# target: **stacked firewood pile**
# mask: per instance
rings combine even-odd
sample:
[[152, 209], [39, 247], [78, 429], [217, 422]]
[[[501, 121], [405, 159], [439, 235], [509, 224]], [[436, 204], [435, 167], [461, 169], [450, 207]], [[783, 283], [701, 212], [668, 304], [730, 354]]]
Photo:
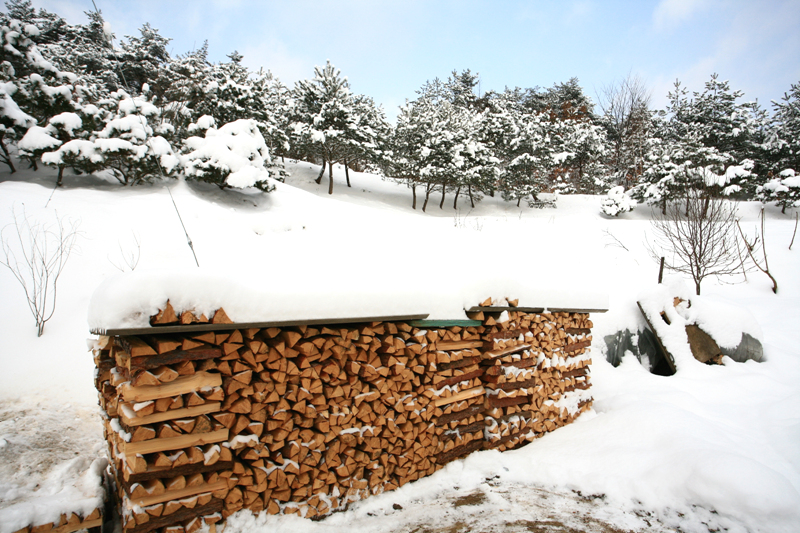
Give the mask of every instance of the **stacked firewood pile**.
[[482, 364], [484, 369], [483, 381], [486, 392], [485, 448], [496, 448], [504, 450], [516, 447], [572, 421], [591, 406], [591, 398], [587, 391], [590, 386], [588, 368], [591, 361], [587, 353], [591, 340], [590, 335], [592, 324], [586, 313], [557, 312], [553, 313], [516, 311], [514, 306], [505, 309], [491, 306], [491, 300], [483, 303], [484, 309], [471, 315], [484, 321]]
[[[302, 325], [237, 329], [220, 309], [210, 319], [188, 313], [176, 315], [169, 304], [151, 320], [153, 334], [102, 338], [95, 356], [98, 369], [97, 384], [104, 413], [109, 452], [117, 486], [116, 497], [125, 533], [144, 533], [160, 529], [169, 533], [192, 533], [206, 524], [211, 526], [240, 509], [320, 517], [367, 496], [389, 490], [431, 474], [450, 461], [482, 448], [510, 449], [572, 420], [587, 408], [589, 315], [577, 313], [529, 313], [509, 307], [500, 311], [488, 302], [472, 321], [381, 321], [341, 325]], [[158, 326], [194, 324], [193, 328], [162, 328]]]

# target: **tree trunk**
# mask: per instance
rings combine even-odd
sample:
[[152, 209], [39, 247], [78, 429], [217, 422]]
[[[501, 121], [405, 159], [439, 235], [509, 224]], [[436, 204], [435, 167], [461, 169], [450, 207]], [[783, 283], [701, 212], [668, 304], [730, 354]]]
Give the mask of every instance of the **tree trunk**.
[[349, 178], [348, 162], [345, 158], [344, 162], [344, 166], [345, 170], [347, 187], [351, 187], [350, 179]]
[[468, 188], [468, 192], [470, 200], [470, 204], [472, 208], [475, 208], [475, 204], [473, 195], [471, 189], [471, 185], [469, 185]]
[[422, 211], [426, 213], [426, 208], [428, 204], [431, 189], [430, 187], [426, 187], [426, 191], [425, 200], [423, 204]]
[[457, 210], [457, 204], [460, 192], [461, 186], [458, 186], [455, 195], [454, 206], [454, 210]]
[[696, 280], [695, 281], [696, 291], [696, 295], [698, 295], [698, 297], [701, 293], [700, 285], [700, 281]]
[[520, 207], [521, 197], [519, 197], [516, 205], [518, 207]]
[[442, 209], [445, 201], [446, 195], [446, 187], [443, 183], [442, 188], [442, 196], [439, 207]]
[[333, 188], [332, 167], [332, 161], [328, 161], [329, 179], [329, 185], [328, 194], [332, 196]]
[[411, 189], [412, 187], [412, 209], [416, 209], [417, 200], [416, 189], [416, 184], [412, 184]]
[[63, 173], [64, 169], [64, 165], [59, 165], [59, 169], [58, 173], [57, 182], [56, 186], [58, 187], [62, 186]]
[[324, 176], [325, 169], [326, 163], [324, 159], [323, 158], [321, 170], [319, 174], [317, 180], [316, 178], [315, 183], [320, 184], [323, 176]]
[[12, 174], [16, 172], [16, 170], [13, 164], [12, 159], [7, 149], [3, 136], [0, 136], [0, 147], [5, 157], [5, 162], [10, 168]]

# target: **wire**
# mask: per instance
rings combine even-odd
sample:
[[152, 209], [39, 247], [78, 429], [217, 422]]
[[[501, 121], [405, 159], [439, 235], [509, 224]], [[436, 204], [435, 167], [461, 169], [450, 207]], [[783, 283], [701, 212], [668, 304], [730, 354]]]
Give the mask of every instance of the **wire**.
[[[192, 253], [197, 266], [200, 267], [199, 262], [195, 252], [191, 238], [186, 228], [173, 195], [169, 186], [167, 186], [167, 190], [185, 235], [187, 239], [187, 243]], [[128, 93], [132, 93], [131, 89], [126, 80], [124, 73], [121, 69], [119, 64], [120, 62], [113, 45], [113, 38], [110, 42], [111, 47], [111, 51], [114, 56], [117, 64], [116, 68]], [[136, 103], [135, 98], [131, 97], [134, 109], [141, 122], [146, 136], [147, 134], [147, 125], [143, 118], [139, 113], [139, 108]], [[156, 162], [162, 179], [166, 179], [159, 157], [155, 157]], [[146, 137], [145, 142], [152, 153], [155, 154], [155, 152], [148, 136]], [[102, 16], [94, 0], [91, 0], [96, 13], [100, 18]], [[118, 91], [120, 85], [115, 81]]]

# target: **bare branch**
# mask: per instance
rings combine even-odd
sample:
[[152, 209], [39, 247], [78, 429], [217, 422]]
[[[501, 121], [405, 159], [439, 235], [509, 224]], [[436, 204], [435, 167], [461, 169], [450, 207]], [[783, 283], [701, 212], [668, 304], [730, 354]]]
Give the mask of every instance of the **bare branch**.
[[[737, 220], [736, 224], [742, 239], [744, 242], [747, 253], [755, 267], [766, 274], [773, 283], [772, 291], [777, 294], [778, 289], [778, 285], [776, 280], [769, 270], [767, 255], [765, 244], [765, 213], [762, 205], [761, 214], [760, 235], [756, 235], [750, 243]], [[756, 259], [755, 254], [759, 247], [763, 255], [763, 265]]]
[[4, 227], [0, 233], [0, 245], [2, 249], [2, 257], [0, 263], [10, 269], [24, 291], [29, 308], [34, 317], [39, 337], [43, 334], [44, 326], [54, 313], [56, 302], [58, 280], [81, 232], [77, 230], [79, 223], [67, 218], [56, 217], [56, 225], [47, 225], [29, 218], [23, 209], [21, 216], [12, 208], [13, 222]]

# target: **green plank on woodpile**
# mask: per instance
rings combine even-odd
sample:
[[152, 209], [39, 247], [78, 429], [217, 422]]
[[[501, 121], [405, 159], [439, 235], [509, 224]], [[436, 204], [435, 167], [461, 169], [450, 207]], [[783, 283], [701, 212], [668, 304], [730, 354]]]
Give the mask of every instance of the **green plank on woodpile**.
[[458, 326], [459, 327], [470, 327], [481, 326], [483, 323], [477, 320], [461, 319], [454, 319], [452, 320], [416, 320], [408, 322], [412, 326], [422, 328], [441, 328]]

